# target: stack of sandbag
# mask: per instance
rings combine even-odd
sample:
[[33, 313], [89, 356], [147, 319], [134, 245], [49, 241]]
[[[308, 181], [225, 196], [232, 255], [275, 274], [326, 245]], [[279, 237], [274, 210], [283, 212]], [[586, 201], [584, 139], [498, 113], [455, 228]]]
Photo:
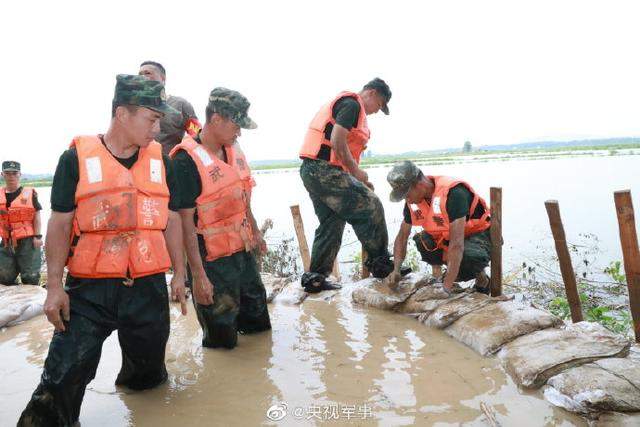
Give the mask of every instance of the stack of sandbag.
[[544, 391], [545, 398], [553, 404], [574, 412], [585, 413], [613, 411], [620, 412], [633, 412], [640, 411], [640, 360], [628, 358], [606, 358], [572, 368], [550, 378]]
[[504, 345], [521, 336], [540, 330], [563, 325], [563, 320], [551, 314], [527, 304], [514, 301], [505, 301], [487, 305], [460, 318], [445, 330], [447, 334], [485, 356], [495, 353]]
[[522, 336], [503, 346], [499, 353], [499, 357], [503, 360], [506, 368], [520, 385], [531, 388], [539, 388], [550, 378], [557, 374], [570, 368], [601, 359], [611, 357], [619, 357], [628, 354], [630, 343], [626, 338], [612, 333], [598, 323], [580, 322], [559, 329], [553, 328], [545, 329]]
[[428, 277], [417, 273], [412, 273], [404, 277], [392, 290], [383, 280], [371, 278], [365, 279], [355, 283], [351, 294], [353, 302], [362, 305], [387, 310], [396, 310], [416, 292], [428, 283]]
[[0, 285], [0, 327], [12, 326], [32, 318], [43, 313], [43, 307], [46, 296], [46, 290], [38, 286], [30, 285], [24, 285], [12, 286]]

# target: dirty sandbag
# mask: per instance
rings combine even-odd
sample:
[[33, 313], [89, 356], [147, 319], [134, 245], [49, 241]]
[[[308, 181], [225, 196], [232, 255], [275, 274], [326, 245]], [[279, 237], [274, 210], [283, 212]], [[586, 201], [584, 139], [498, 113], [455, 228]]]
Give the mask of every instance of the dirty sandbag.
[[430, 276], [417, 273], [411, 273], [400, 280], [393, 290], [383, 280], [372, 278], [364, 279], [353, 284], [352, 299], [354, 303], [370, 307], [380, 308], [386, 310], [392, 310], [405, 301], [419, 288], [426, 285]]
[[278, 277], [264, 272], [261, 276], [267, 296], [267, 303], [274, 303], [290, 305], [296, 305], [301, 304], [308, 295], [295, 279], [286, 277]]
[[563, 321], [559, 318], [549, 313], [526, 304], [513, 301], [507, 301], [488, 305], [462, 317], [445, 330], [447, 334], [469, 346], [482, 355], [492, 354], [505, 344], [519, 337], [539, 330], [562, 325]]
[[545, 398], [553, 404], [573, 412], [585, 413], [611, 411], [630, 412], [640, 411], [640, 361], [627, 358], [607, 358], [569, 369], [549, 379], [544, 391]]
[[531, 388], [537, 388], [541, 386], [551, 377], [567, 369], [607, 357], [625, 356], [628, 352], [630, 344], [626, 338], [612, 333], [598, 323], [581, 322], [570, 324], [560, 329], [550, 328], [535, 332], [518, 338], [503, 346], [498, 354], [503, 361], [506, 369], [514, 378], [519, 385]]
[[10, 286], [0, 285], [0, 327], [12, 326], [44, 313], [43, 312], [43, 307], [46, 296], [46, 290], [38, 286], [32, 285], [22, 285]]
[[453, 298], [445, 304], [441, 305], [428, 316], [422, 316], [419, 320], [428, 326], [440, 329], [445, 328], [463, 316], [477, 310], [490, 304], [498, 301], [498, 300], [480, 293], [466, 291], [461, 297]]
[[450, 296], [448, 293], [443, 290], [442, 286], [432, 285], [427, 285], [418, 289], [405, 301], [400, 305], [396, 307], [396, 311], [403, 313], [431, 313], [442, 304], [446, 303]]
[[640, 413], [629, 414], [621, 413], [605, 413], [601, 414], [595, 422], [591, 424], [594, 427], [635, 427], [640, 426]]

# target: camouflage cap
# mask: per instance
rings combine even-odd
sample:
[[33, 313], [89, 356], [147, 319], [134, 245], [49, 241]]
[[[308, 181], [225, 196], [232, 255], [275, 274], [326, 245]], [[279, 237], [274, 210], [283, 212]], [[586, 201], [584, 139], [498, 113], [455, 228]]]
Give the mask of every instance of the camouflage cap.
[[11, 171], [18, 172], [20, 171], [20, 163], [16, 161], [5, 161], [3, 162], [2, 163], [2, 170], [3, 172], [7, 171], [7, 172]]
[[116, 83], [113, 101], [113, 106], [132, 105], [144, 107], [164, 114], [169, 113], [179, 113], [165, 102], [167, 98], [165, 93], [164, 86], [161, 82], [149, 80], [142, 76], [133, 75], [120, 74], [116, 76]]
[[221, 87], [217, 87], [211, 91], [208, 103], [208, 107], [214, 112], [231, 120], [243, 129], [253, 129], [257, 128], [257, 124], [248, 116], [248, 110], [250, 106], [250, 102], [243, 95], [236, 91]]
[[418, 179], [421, 173], [420, 169], [411, 161], [403, 161], [403, 162], [395, 164], [387, 176], [387, 180], [392, 187], [392, 191], [390, 195], [390, 200], [393, 202], [398, 202], [405, 199], [411, 187]]

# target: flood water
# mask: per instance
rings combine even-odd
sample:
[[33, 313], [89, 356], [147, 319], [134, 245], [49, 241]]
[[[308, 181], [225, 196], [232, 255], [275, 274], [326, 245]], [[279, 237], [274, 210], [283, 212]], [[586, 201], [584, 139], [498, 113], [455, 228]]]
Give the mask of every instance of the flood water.
[[[600, 157], [568, 157], [540, 160], [516, 160], [422, 166], [424, 174], [451, 176], [466, 180], [489, 204], [489, 187], [503, 187], [503, 260], [505, 272], [542, 254], [554, 254], [553, 244], [544, 202], [550, 199], [558, 199], [568, 241], [576, 244], [597, 245], [599, 252], [593, 261], [595, 270], [601, 270], [613, 261], [622, 259], [613, 194], [617, 190], [630, 189], [636, 202], [636, 207], [640, 206], [640, 155], [621, 155]], [[313, 241], [313, 233], [318, 224], [311, 202], [296, 169], [270, 171], [258, 171], [255, 175], [257, 185], [252, 198], [253, 211], [259, 224], [266, 218], [273, 219], [274, 227], [267, 235], [267, 241], [273, 248], [281, 239], [295, 237], [289, 206], [299, 204], [310, 248]], [[388, 198], [390, 188], [385, 179], [390, 167], [367, 168], [370, 179], [384, 205], [391, 247], [402, 220], [403, 203], [391, 203]], [[343, 246], [339, 256], [343, 273], [349, 271], [354, 254], [361, 248], [350, 226], [346, 226], [343, 241]], [[51, 188], [39, 188], [39, 193], [43, 203], [45, 219], [50, 214], [49, 197]], [[594, 234], [599, 242], [583, 238], [580, 234]]]
[[[480, 403], [491, 405], [501, 425], [536, 426], [586, 426], [581, 418], [553, 407], [541, 398], [541, 393], [520, 392], [495, 358], [483, 358], [439, 331], [428, 328], [409, 317], [378, 310], [362, 309], [352, 305], [348, 288], [328, 301], [321, 298], [308, 299], [300, 306], [270, 304], [273, 332], [241, 337], [235, 350], [203, 349], [200, 344], [202, 334], [192, 309], [187, 317], [182, 317], [172, 304], [172, 329], [167, 351], [168, 382], [152, 391], [134, 392], [113, 386], [122, 360], [115, 333], [106, 341], [96, 379], [88, 386], [80, 418], [82, 426], [195, 426], [199, 425], [232, 426], [277, 425], [456, 425], [487, 426]], [[17, 326], [0, 330], [0, 400], [0, 425], [14, 425], [38, 381], [52, 331], [43, 315]], [[267, 418], [268, 408], [286, 403], [287, 416], [273, 422]]]

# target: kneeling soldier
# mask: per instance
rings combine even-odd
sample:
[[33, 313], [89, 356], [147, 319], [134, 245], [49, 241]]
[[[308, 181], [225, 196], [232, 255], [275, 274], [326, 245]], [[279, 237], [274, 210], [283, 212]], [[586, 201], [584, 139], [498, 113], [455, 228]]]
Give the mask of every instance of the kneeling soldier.
[[396, 284], [400, 278], [400, 267], [406, 255], [406, 246], [412, 226], [421, 226], [423, 231], [415, 235], [414, 239], [423, 260], [433, 267], [434, 276], [441, 276], [441, 265], [446, 264], [448, 268], [443, 281], [443, 287], [448, 292], [452, 292], [455, 281], [466, 281], [476, 278], [475, 289], [483, 293], [489, 294], [489, 279], [483, 270], [489, 265], [491, 245], [489, 211], [484, 200], [466, 182], [445, 176], [425, 176], [417, 166], [408, 160], [395, 165], [388, 175], [387, 179], [393, 189], [390, 198], [394, 203], [405, 199], [404, 219], [394, 243], [394, 273], [389, 279], [390, 284]]

